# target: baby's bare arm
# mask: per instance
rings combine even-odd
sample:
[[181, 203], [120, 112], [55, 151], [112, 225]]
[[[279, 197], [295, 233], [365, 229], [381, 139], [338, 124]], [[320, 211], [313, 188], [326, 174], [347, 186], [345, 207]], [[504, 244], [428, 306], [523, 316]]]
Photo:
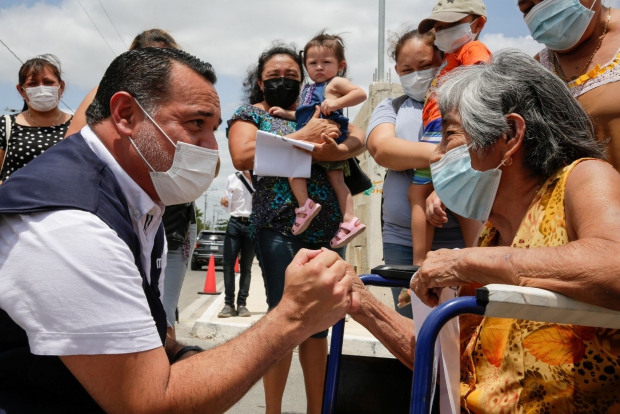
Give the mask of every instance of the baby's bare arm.
[[272, 116], [278, 117], [294, 121], [296, 120], [295, 111], [293, 110], [286, 110], [280, 107], [278, 107], [274, 106], [269, 109], [269, 114]]
[[325, 92], [325, 98], [326, 98], [321, 107], [323, 113], [328, 114], [336, 110], [357, 105], [365, 101], [367, 96], [364, 90], [350, 82], [348, 79], [340, 77], [335, 77], [327, 86]]

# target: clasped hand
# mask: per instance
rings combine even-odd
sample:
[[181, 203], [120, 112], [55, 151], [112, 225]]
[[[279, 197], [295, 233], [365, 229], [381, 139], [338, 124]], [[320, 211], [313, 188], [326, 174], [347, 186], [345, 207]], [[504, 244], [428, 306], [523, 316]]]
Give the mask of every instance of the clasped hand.
[[315, 250], [301, 249], [286, 270], [284, 292], [281, 304], [287, 307], [291, 312], [293, 319], [302, 321], [303, 325], [316, 332], [326, 329], [344, 317], [348, 312], [357, 310], [360, 302], [359, 294], [353, 291], [352, 267], [337, 254], [327, 249]]

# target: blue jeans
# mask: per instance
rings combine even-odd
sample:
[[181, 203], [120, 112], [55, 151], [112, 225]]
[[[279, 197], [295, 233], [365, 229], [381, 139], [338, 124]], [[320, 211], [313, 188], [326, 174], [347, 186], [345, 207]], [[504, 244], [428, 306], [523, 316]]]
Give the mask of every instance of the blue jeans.
[[[412, 265], [413, 261], [413, 251], [412, 247], [391, 243], [383, 243], [383, 255], [385, 264], [398, 265]], [[396, 306], [398, 303], [398, 297], [402, 289], [400, 288], [391, 288], [394, 301], [395, 309], [398, 313], [411, 319], [413, 319], [412, 310], [410, 306], [401, 309]]]
[[[263, 274], [267, 302], [269, 310], [277, 306], [282, 297], [285, 283], [285, 273], [286, 269], [293, 259], [297, 252], [303, 248], [314, 250], [318, 250], [323, 247], [330, 248], [329, 242], [323, 243], [309, 243], [295, 237], [288, 237], [282, 234], [272, 230], [262, 228], [257, 230], [254, 240], [255, 251]], [[328, 331], [326, 330], [311, 336], [314, 338], [326, 338]], [[342, 257], [344, 256], [345, 248], [334, 250]]]
[[225, 287], [225, 304], [229, 305], [234, 308], [235, 296], [235, 277], [234, 268], [237, 256], [240, 256], [239, 263], [240, 268], [239, 291], [237, 298], [237, 306], [246, 306], [246, 302], [249, 292], [251, 277], [251, 268], [255, 256], [253, 244], [250, 234], [250, 228], [249, 221], [244, 222], [233, 217], [231, 217], [228, 223], [224, 241], [223, 260], [223, 275]]
[[[183, 247], [173, 250], [169, 250], [167, 254], [167, 262], [165, 271], [164, 286], [164, 291], [162, 299], [162, 303], [164, 307], [169, 326], [173, 327], [176, 319], [176, 311], [188, 263], [184, 256]], [[190, 245], [189, 258], [191, 257], [196, 239], [196, 224], [190, 224], [189, 233], [189, 241]]]

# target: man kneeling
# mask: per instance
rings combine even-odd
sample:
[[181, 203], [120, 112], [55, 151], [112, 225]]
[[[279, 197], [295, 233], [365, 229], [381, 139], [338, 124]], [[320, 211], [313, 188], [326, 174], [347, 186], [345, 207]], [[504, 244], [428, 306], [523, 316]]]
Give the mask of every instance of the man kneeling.
[[38, 157], [0, 186], [0, 409], [8, 413], [47, 412], [223, 412], [235, 403], [273, 364], [312, 334], [330, 326], [356, 306], [351, 277], [346, 274], [348, 265], [333, 252], [302, 250], [288, 268], [283, 301], [252, 328], [223, 346], [184, 358], [171, 366], [179, 347], [165, 342], [166, 318], [160, 299], [166, 248], [161, 218], [165, 206], [193, 201], [206, 190], [214, 178], [218, 157], [214, 131], [221, 122], [219, 97], [214, 87], [216, 76], [211, 66], [180, 50], [150, 48], [126, 52], [114, 60], [103, 77], [96, 96], [87, 113], [88, 126]]

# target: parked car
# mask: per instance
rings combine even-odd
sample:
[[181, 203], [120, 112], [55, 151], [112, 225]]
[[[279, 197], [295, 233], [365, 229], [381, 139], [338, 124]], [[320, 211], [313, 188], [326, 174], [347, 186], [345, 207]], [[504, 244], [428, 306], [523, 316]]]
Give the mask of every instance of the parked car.
[[214, 257], [215, 265], [222, 265], [225, 231], [218, 231], [202, 230], [198, 235], [196, 242], [194, 251], [191, 260], [191, 270], [198, 270], [203, 266], [208, 265], [211, 255]]

